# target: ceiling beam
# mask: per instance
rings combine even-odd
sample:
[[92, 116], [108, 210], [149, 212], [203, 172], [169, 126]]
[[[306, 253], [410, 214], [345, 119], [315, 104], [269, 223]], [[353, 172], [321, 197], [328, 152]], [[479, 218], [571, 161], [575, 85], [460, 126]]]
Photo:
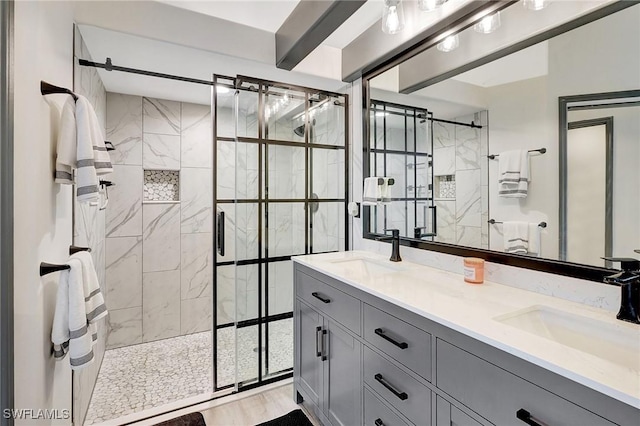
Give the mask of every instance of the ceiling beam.
[[282, 69], [291, 70], [318, 46], [367, 1], [365, 0], [302, 0], [296, 7], [276, 33], [276, 66]]

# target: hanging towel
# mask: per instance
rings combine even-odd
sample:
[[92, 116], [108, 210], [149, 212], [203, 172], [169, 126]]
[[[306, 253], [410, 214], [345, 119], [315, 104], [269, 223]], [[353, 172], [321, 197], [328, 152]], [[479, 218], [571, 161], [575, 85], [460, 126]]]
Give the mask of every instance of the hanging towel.
[[58, 138], [58, 149], [55, 178], [57, 183], [66, 184], [73, 184], [72, 172], [73, 168], [77, 168], [76, 179], [78, 201], [83, 202], [96, 201], [99, 197], [99, 181], [98, 176], [111, 173], [113, 169], [110, 158], [105, 146], [102, 132], [96, 115], [90, 102], [84, 96], [79, 96], [76, 102], [69, 98], [63, 107]]
[[498, 193], [499, 197], [512, 198], [526, 198], [528, 192], [529, 172], [529, 154], [527, 150], [513, 150], [504, 152], [499, 154], [499, 175], [498, 182], [499, 186]]
[[370, 178], [365, 178], [363, 196], [363, 205], [367, 205], [374, 206], [380, 204], [386, 204], [390, 203], [390, 199], [389, 178], [375, 177], [368, 177]]
[[540, 256], [541, 242], [541, 229], [538, 223], [529, 223], [528, 228], [529, 242], [528, 253], [533, 255]]
[[529, 251], [529, 223], [525, 222], [505, 222], [503, 224], [503, 236], [504, 250], [506, 253], [525, 254]]
[[77, 151], [76, 134], [76, 104], [72, 97], [69, 97], [62, 109], [59, 128], [57, 144], [57, 153], [55, 175], [55, 182], [62, 184], [73, 184], [73, 170], [76, 166]]
[[64, 358], [67, 352], [69, 353], [71, 368], [75, 370], [80, 369], [92, 363], [94, 358], [93, 345], [97, 339], [96, 322], [108, 314], [107, 312], [90, 255], [84, 251], [73, 255], [67, 263], [71, 269], [62, 271], [58, 287], [56, 304], [51, 337], [54, 347], [54, 357], [59, 360]]

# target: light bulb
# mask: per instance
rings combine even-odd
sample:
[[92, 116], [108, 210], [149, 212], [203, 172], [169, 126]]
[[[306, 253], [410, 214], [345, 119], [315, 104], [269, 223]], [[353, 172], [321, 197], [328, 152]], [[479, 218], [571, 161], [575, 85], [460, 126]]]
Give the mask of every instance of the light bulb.
[[440, 6], [444, 4], [448, 0], [418, 0], [418, 6], [420, 10], [428, 12], [432, 11], [436, 9]]
[[500, 27], [501, 23], [500, 18], [500, 13], [499, 11], [494, 14], [485, 16], [478, 22], [474, 26], [474, 30], [479, 33], [488, 34], [493, 32]]
[[537, 11], [543, 9], [548, 6], [549, 2], [549, 0], [523, 0], [523, 5], [528, 9]]
[[459, 38], [457, 34], [446, 37], [442, 42], [441, 42], [437, 44], [437, 49], [440, 51], [445, 52], [449, 52], [455, 49], [459, 46]]
[[390, 34], [395, 34], [401, 31], [404, 27], [404, 14], [401, 0], [385, 0], [383, 8], [382, 27], [383, 32]]

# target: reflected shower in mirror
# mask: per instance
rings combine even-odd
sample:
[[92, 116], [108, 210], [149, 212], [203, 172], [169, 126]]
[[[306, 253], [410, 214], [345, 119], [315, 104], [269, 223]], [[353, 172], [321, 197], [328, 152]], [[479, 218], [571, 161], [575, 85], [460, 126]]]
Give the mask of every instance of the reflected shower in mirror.
[[[544, 259], [605, 268], [613, 267], [602, 256], [635, 257], [640, 246], [640, 192], [640, 104], [640, 4], [620, 2], [596, 6], [583, 2], [553, 2], [541, 12], [524, 9], [521, 4], [503, 5], [500, 11], [502, 26], [490, 34], [477, 33], [470, 25], [458, 33], [459, 47], [445, 52], [433, 46], [365, 80], [369, 104], [369, 155], [365, 157], [365, 176], [383, 174], [399, 179], [406, 191], [394, 195], [399, 201], [364, 209], [365, 238], [375, 238], [384, 227], [399, 228], [413, 246], [454, 253], [452, 246], [487, 250], [483, 256], [492, 256], [491, 252], [527, 256], [528, 268], [541, 263], [531, 259]], [[412, 144], [421, 131], [433, 148], [422, 153]], [[427, 118], [423, 130], [412, 116], [412, 108]], [[424, 200], [408, 191], [425, 185]], [[396, 114], [391, 108], [381, 111], [381, 105], [389, 105], [408, 114]], [[424, 205], [435, 211], [434, 215], [425, 214]], [[425, 229], [424, 234], [412, 232], [419, 227]]]

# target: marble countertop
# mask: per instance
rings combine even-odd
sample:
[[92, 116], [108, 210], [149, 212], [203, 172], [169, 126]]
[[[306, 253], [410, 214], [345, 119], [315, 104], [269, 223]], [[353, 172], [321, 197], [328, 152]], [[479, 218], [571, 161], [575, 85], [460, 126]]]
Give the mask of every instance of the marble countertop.
[[[390, 262], [386, 256], [364, 251], [345, 252], [298, 256], [292, 260], [445, 326], [495, 347], [635, 407], [640, 409], [640, 352], [636, 368], [630, 368], [628, 364], [616, 363], [500, 322], [496, 319], [524, 309], [540, 306], [604, 323], [609, 330], [621, 330], [636, 336], [640, 343], [640, 326], [617, 320], [611, 312], [549, 296], [487, 281], [480, 285], [467, 284], [461, 275], [405, 261], [397, 263]], [[362, 268], [355, 268], [344, 261], [352, 259], [370, 259], [382, 267], [397, 269], [368, 273]], [[593, 345], [606, 344], [593, 339]]]

